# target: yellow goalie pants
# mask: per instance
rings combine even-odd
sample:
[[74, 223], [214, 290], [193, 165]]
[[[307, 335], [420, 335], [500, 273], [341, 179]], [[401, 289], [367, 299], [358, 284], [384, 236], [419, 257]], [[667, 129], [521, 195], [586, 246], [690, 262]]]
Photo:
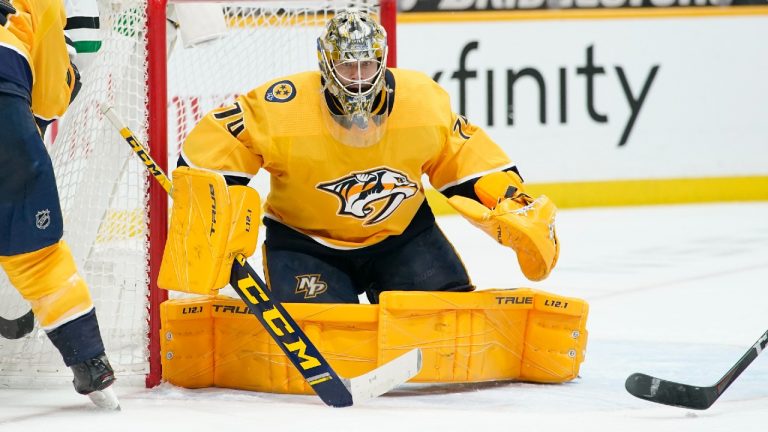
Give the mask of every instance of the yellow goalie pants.
[[[384, 292], [378, 305], [340, 304], [284, 304], [285, 308], [340, 375], [351, 377], [363, 374], [419, 346], [423, 354], [423, 369], [411, 382], [444, 383], [514, 380], [547, 383], [566, 382], [577, 377], [586, 352], [588, 304], [584, 301], [526, 288], [510, 290], [490, 290], [465, 293], [435, 292]], [[282, 393], [312, 394], [311, 389], [261, 325], [240, 300], [222, 296], [166, 301], [161, 308], [162, 319], [161, 340], [164, 379], [175, 385], [189, 388], [218, 387]]]

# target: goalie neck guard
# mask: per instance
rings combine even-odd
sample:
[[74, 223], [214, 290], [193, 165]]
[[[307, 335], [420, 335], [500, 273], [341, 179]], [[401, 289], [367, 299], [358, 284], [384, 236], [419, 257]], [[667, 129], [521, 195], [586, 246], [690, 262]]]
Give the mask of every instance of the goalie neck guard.
[[326, 123], [332, 135], [338, 140], [347, 145], [362, 147], [374, 144], [382, 138], [385, 128], [387, 115], [386, 110], [380, 110], [374, 104], [385, 104], [388, 96], [385, 86], [385, 63], [387, 55], [386, 31], [373, 17], [362, 11], [353, 9], [340, 12], [329, 20], [317, 42], [318, 60], [325, 90], [335, 99], [335, 106], [324, 106], [323, 109], [333, 121]]

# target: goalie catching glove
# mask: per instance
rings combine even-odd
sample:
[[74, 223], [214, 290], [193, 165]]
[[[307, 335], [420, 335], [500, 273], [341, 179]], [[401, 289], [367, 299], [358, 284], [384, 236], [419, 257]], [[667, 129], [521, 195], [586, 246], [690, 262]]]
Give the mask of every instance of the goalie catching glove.
[[200, 294], [213, 294], [228, 283], [235, 255], [242, 254], [248, 257], [254, 253], [257, 241], [260, 212], [260, 199], [257, 191], [247, 186], [227, 186], [223, 176], [214, 172], [188, 167], [179, 167], [173, 171], [172, 195], [173, 204], [168, 236], [157, 284], [164, 289]]
[[513, 249], [516, 253], [521, 270], [529, 280], [538, 281], [545, 279], [554, 267], [559, 255], [559, 243], [557, 239], [554, 226], [556, 207], [550, 199], [543, 195], [534, 200], [523, 192], [522, 181], [514, 172], [505, 171], [488, 174], [480, 178], [473, 187], [482, 204], [462, 196], [453, 196], [447, 201], [451, 206], [474, 225], [480, 228], [500, 243]]

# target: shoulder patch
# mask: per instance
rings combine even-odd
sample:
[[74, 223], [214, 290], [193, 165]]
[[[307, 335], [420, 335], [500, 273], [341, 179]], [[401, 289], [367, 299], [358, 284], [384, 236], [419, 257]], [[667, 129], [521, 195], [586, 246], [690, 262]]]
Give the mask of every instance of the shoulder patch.
[[296, 89], [293, 83], [288, 80], [282, 80], [271, 85], [267, 90], [265, 96], [265, 100], [269, 102], [277, 102], [281, 103], [291, 101], [296, 95]]

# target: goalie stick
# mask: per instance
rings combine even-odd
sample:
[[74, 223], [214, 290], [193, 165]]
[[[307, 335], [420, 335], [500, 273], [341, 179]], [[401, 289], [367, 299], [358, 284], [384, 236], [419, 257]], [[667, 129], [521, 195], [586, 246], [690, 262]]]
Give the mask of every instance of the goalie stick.
[[7, 339], [18, 339], [30, 333], [34, 327], [34, 318], [33, 311], [30, 310], [20, 317], [13, 319], [6, 319], [0, 316], [0, 336], [1, 336]]
[[[238, 254], [234, 260], [230, 280], [230, 284], [247, 306], [252, 315], [256, 316], [269, 334], [324, 403], [336, 407], [346, 407], [378, 396], [405, 382], [417, 374], [421, 368], [421, 349], [414, 349], [387, 363], [363, 375], [350, 379], [339, 376], [280, 303], [270, 297], [271, 292], [263, 281], [248, 263], [244, 255]], [[124, 139], [144, 162], [148, 170], [170, 195], [172, 182], [151, 157], [138, 139], [117, 115], [113, 108], [104, 106], [101, 110]]]
[[669, 381], [640, 373], [634, 373], [627, 378], [625, 385], [626, 390], [634, 396], [653, 402], [685, 408], [704, 410], [710, 407], [720, 396], [765, 348], [768, 343], [768, 331], [765, 331], [757, 341], [736, 363], [722, 378], [713, 385], [708, 387], [701, 387]]

